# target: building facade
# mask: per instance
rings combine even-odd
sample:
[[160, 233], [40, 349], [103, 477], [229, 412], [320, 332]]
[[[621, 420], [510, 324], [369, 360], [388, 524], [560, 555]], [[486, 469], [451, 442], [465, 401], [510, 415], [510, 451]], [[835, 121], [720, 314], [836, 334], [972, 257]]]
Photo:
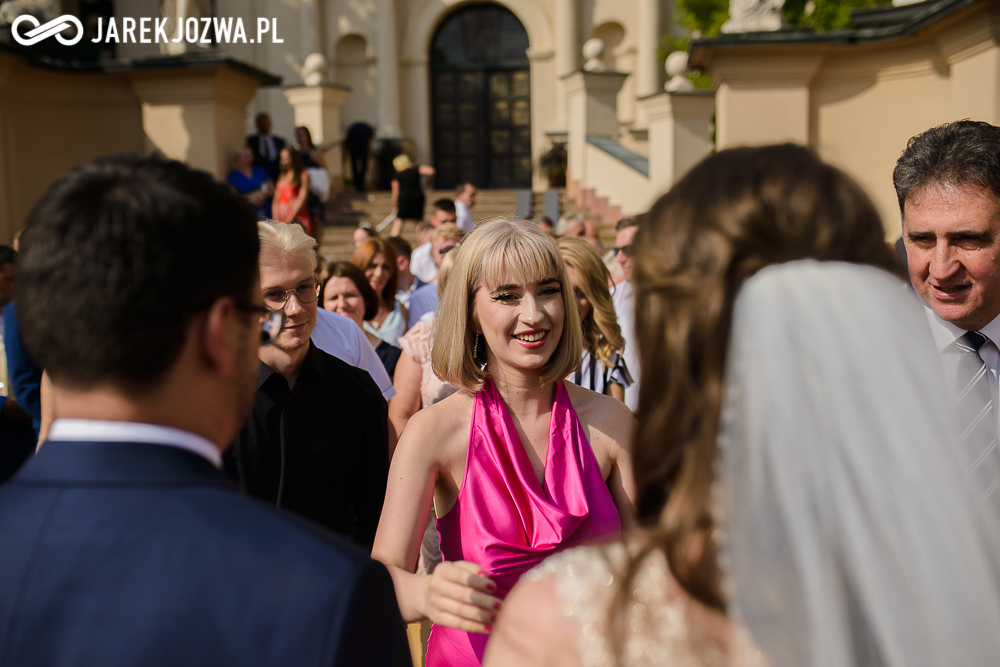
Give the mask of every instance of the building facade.
[[[647, 123], [638, 99], [662, 91], [663, 77], [656, 51], [670, 24], [672, 3], [662, 0], [509, 0], [464, 2], [452, 0], [118, 0], [113, 7], [116, 18], [151, 16], [240, 18], [249, 31], [261, 19], [273, 19], [280, 42], [186, 45], [188, 52], [200, 49], [220, 51], [282, 78], [284, 87], [303, 86], [303, 64], [311, 53], [325, 56], [324, 83], [350, 87], [339, 114], [343, 128], [359, 120], [374, 126], [379, 137], [403, 139], [415, 159], [438, 168], [437, 187], [446, 187], [458, 179], [475, 181], [483, 187], [544, 187], [544, 182], [534, 168], [538, 156], [555, 141], [565, 141], [568, 122], [566, 76], [583, 67], [582, 46], [589, 40], [599, 38], [604, 45], [588, 45], [599, 54], [589, 66], [628, 73], [616, 100], [621, 142], [639, 153], [645, 152]], [[277, 133], [290, 136], [294, 123], [293, 109], [280, 87], [262, 88], [249, 107], [248, 119], [260, 110], [271, 114]], [[143, 58], [166, 51], [161, 44], [121, 43], [116, 46], [116, 58]]]

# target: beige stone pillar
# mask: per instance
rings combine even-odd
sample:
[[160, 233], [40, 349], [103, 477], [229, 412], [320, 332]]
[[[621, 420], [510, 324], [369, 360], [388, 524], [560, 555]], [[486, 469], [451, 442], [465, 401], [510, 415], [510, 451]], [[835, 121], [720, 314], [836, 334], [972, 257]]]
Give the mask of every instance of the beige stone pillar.
[[578, 0], [556, 0], [555, 13], [556, 40], [555, 55], [555, 73], [558, 78], [558, 97], [556, 107], [556, 129], [565, 130], [567, 126], [568, 93], [565, 82], [562, 78], [579, 69], [580, 45]]
[[823, 59], [822, 53], [800, 53], [794, 58], [776, 54], [750, 57], [739, 52], [712, 58], [709, 69], [716, 87], [716, 133], [718, 149], [744, 145], [758, 145], [787, 142], [811, 145], [810, 85]]
[[[568, 178], [577, 183], [587, 183], [586, 156], [586, 144], [588, 136], [618, 138], [617, 95], [628, 75], [624, 73], [614, 72], [589, 72], [579, 71], [562, 78], [568, 94]], [[570, 188], [570, 195], [575, 197], [575, 186]]]
[[134, 70], [128, 74], [131, 86], [141, 103], [146, 152], [157, 150], [166, 156], [185, 162], [193, 167], [205, 170], [221, 179], [231, 170], [235, 153], [245, 142], [245, 111], [262, 81], [245, 71], [223, 64], [211, 67]]
[[401, 136], [400, 125], [397, 40], [394, 0], [377, 0], [376, 6], [377, 29], [375, 49], [377, 68], [377, 95], [379, 119], [378, 133], [380, 137], [395, 138]]
[[715, 108], [715, 97], [713, 91], [693, 91], [687, 92], [663, 93], [639, 100], [648, 121], [649, 145], [649, 173], [651, 192], [658, 194], [664, 192], [693, 166], [711, 152], [711, 118]]
[[321, 25], [318, 0], [299, 0], [300, 32], [300, 56], [303, 60], [309, 55], [317, 52], [322, 53], [326, 52], [321, 42]]
[[316, 86], [301, 86], [285, 88], [283, 93], [293, 109], [295, 127], [304, 126], [308, 128], [316, 146], [338, 142], [324, 151], [327, 166], [331, 179], [331, 195], [340, 190], [343, 181], [342, 166], [342, 152], [339, 142], [341, 131], [341, 117], [340, 110], [350, 91], [348, 86], [327, 84]]

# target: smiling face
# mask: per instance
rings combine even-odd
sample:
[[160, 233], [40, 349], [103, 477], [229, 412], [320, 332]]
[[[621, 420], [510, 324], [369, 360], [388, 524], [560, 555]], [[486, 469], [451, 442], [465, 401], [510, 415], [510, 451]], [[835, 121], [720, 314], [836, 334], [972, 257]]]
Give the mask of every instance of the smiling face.
[[910, 280], [916, 292], [939, 317], [967, 330], [981, 329], [1000, 313], [1000, 199], [990, 191], [976, 185], [956, 186], [936, 186], [932, 185], [911, 195], [905, 202], [903, 228]]
[[521, 370], [539, 370], [543, 368], [557, 348], [563, 332], [565, 309], [559, 280], [553, 271], [552, 276], [542, 281], [523, 284], [507, 283], [491, 289], [485, 285], [476, 290], [474, 302], [479, 325], [487, 346], [487, 358], [491, 369], [506, 368]]
[[359, 327], [363, 327], [365, 308], [365, 300], [351, 278], [334, 276], [328, 281], [324, 290], [323, 299], [323, 306], [326, 310], [338, 313], [351, 319], [357, 323]]
[[367, 280], [376, 293], [381, 296], [383, 290], [390, 279], [392, 270], [384, 255], [380, 252], [376, 252], [372, 257], [367, 267], [364, 272]]
[[[261, 289], [265, 304], [271, 309], [280, 303], [283, 293], [288, 290], [302, 290], [304, 294], [312, 286], [314, 295], [317, 283], [313, 274], [313, 263], [304, 251], [278, 256], [262, 256], [260, 265]], [[316, 322], [317, 302], [315, 298], [309, 303], [303, 304], [293, 291], [284, 304], [285, 323], [274, 344], [278, 348], [287, 352], [307, 346]]]

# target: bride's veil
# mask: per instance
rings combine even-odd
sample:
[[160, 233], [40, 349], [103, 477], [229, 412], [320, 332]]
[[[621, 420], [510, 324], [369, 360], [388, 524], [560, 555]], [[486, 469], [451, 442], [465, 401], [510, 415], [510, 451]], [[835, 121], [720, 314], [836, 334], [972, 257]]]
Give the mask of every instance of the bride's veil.
[[995, 517], [981, 505], [969, 462], [959, 449], [951, 403], [922, 308], [899, 280], [876, 268], [837, 262], [799, 261], [765, 268], [746, 282], [735, 303], [725, 397], [720, 423], [720, 462], [715, 491], [722, 568], [732, 616], [746, 627], [772, 667], [845, 667], [852, 665], [895, 667], [984, 665], [1000, 663], [1000, 545]]

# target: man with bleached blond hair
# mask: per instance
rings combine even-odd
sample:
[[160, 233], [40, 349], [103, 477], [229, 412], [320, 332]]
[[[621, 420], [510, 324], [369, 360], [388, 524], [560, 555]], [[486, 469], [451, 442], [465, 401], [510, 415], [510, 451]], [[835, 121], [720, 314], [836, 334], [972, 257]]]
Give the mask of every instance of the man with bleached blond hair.
[[319, 283], [316, 276], [316, 242], [298, 226], [268, 221], [259, 221], [261, 297], [266, 308], [284, 313], [285, 322], [273, 345], [260, 348], [257, 387], [252, 413], [226, 458], [227, 469], [239, 479], [243, 490], [276, 506], [302, 515], [370, 549], [380, 517], [388, 473], [388, 434], [386, 402], [370, 375], [322, 351], [311, 340], [317, 317]]

